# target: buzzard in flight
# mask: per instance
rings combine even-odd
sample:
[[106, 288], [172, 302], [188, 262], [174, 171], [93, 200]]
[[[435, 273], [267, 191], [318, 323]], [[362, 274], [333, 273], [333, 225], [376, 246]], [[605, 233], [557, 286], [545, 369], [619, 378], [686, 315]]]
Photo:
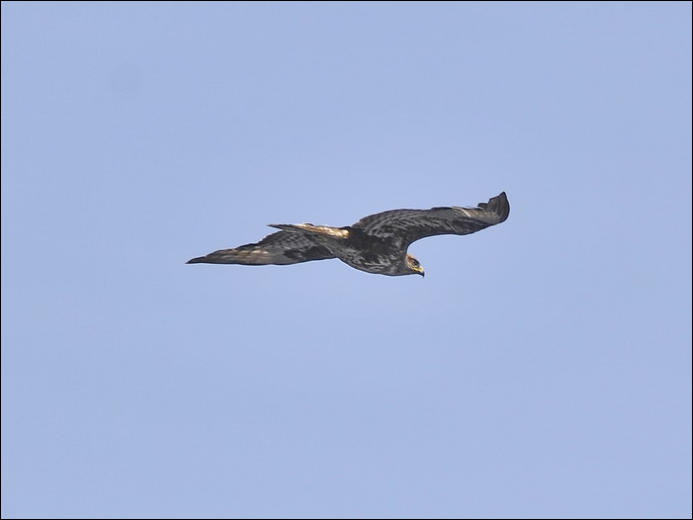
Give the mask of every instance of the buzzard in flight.
[[352, 267], [366, 272], [393, 276], [415, 274], [424, 275], [424, 271], [417, 259], [407, 253], [408, 244], [425, 237], [444, 234], [466, 235], [505, 221], [508, 217], [510, 208], [505, 191], [485, 203], [480, 203], [474, 208], [452, 207], [437, 207], [426, 210], [405, 209], [391, 210], [364, 217], [352, 226], [340, 227], [318, 226], [311, 224], [289, 224], [271, 225], [281, 230], [267, 236], [257, 243], [242, 245], [236, 248], [219, 250], [202, 257], [193, 258], [186, 263], [264, 265], [269, 264], [284, 265], [316, 260], [337, 258]]

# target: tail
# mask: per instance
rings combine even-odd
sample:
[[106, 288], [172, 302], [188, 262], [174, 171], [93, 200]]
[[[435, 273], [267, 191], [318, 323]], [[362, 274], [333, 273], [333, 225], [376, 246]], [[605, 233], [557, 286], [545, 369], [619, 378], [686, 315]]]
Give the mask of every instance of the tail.
[[318, 226], [307, 223], [305, 224], [270, 224], [270, 226], [286, 231], [294, 233], [305, 233], [318, 236], [329, 237], [336, 239], [343, 239], [348, 238], [349, 232], [347, 229], [327, 226]]

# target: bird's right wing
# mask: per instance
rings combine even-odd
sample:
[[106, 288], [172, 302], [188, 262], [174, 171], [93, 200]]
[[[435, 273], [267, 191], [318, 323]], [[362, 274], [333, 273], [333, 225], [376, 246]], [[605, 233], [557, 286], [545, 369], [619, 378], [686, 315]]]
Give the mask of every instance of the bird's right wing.
[[257, 243], [247, 244], [235, 248], [219, 250], [202, 257], [193, 258], [186, 263], [234, 264], [255, 265], [264, 265], [268, 264], [285, 265], [315, 260], [335, 258], [326, 248], [318, 244], [307, 234], [285, 231], [279, 231], [267, 236]]
[[365, 217], [351, 227], [359, 229], [368, 235], [386, 239], [400, 240], [400, 245], [406, 247], [411, 243], [424, 237], [445, 234], [463, 235], [475, 232], [485, 228], [505, 221], [509, 214], [510, 208], [505, 191], [485, 203], [479, 203], [476, 208], [453, 207], [438, 207], [427, 210], [405, 209], [387, 211]]

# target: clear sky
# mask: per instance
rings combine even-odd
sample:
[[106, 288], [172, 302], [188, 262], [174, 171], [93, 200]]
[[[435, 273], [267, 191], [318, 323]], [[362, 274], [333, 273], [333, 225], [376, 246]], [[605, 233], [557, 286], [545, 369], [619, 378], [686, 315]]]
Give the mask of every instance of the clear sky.
[[[691, 3], [209, 3], [2, 3], [2, 517], [494, 517], [691, 517]], [[335, 260], [280, 267], [185, 265], [188, 258], [262, 239], [271, 223], [351, 224], [363, 216], [388, 209], [477, 204], [505, 190], [512, 210], [507, 222], [466, 237], [444, 236], [421, 240], [409, 249], [425, 266], [426, 276], [387, 277], [363, 273]]]

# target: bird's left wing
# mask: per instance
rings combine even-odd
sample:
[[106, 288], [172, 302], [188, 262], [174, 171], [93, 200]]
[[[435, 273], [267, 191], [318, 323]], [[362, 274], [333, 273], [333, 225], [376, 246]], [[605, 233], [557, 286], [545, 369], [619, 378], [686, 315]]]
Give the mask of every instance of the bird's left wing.
[[509, 214], [510, 207], [504, 191], [497, 196], [492, 198], [486, 203], [480, 203], [474, 208], [452, 207], [438, 207], [427, 210], [404, 209], [387, 211], [365, 217], [351, 227], [355, 229], [359, 229], [368, 235], [386, 239], [402, 239], [401, 245], [405, 246], [424, 237], [445, 234], [454, 234], [461, 235], [468, 234], [505, 221]]
[[205, 256], [191, 259], [187, 263], [237, 264], [254, 265], [265, 265], [269, 264], [284, 265], [299, 263], [308, 261], [334, 258], [329, 250], [312, 240], [310, 236], [290, 231], [279, 231], [267, 236], [257, 243], [246, 244], [235, 248], [216, 251]]

